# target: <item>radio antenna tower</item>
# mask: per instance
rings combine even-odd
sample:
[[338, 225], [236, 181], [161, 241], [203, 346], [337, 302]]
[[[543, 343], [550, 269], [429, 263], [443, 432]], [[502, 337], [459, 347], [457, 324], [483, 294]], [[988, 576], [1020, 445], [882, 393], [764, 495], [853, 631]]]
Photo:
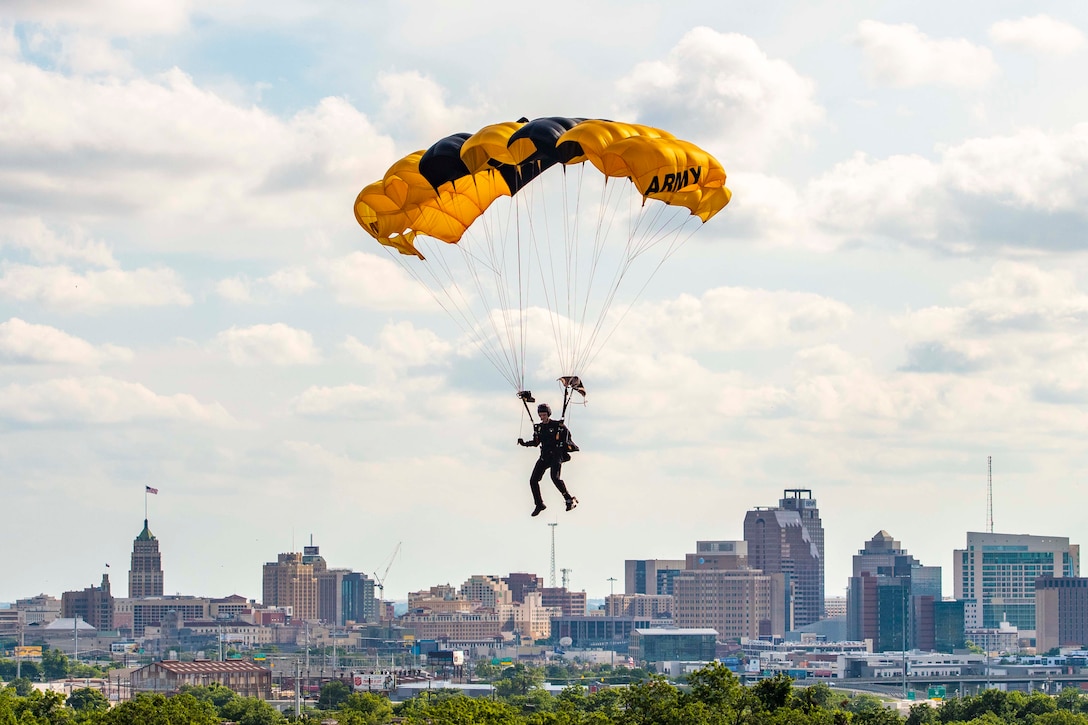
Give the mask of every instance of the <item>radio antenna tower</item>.
[[550, 570], [550, 575], [549, 584], [550, 588], [556, 588], [556, 567], [555, 544], [555, 534], [558, 523], [554, 522], [547, 525], [551, 528], [551, 547]]
[[988, 468], [987, 493], [987, 532], [992, 534], [994, 530], [993, 515], [993, 502], [992, 479], [992, 456], [987, 456], [987, 463]]

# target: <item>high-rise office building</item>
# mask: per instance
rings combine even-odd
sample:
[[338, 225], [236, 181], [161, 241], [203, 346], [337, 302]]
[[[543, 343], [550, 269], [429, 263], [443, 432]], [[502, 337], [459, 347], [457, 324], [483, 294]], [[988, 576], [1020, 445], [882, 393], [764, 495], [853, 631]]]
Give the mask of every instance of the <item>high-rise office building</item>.
[[327, 569], [316, 574], [318, 593], [318, 618], [329, 624], [342, 626], [350, 622], [360, 623], [377, 621], [377, 608], [374, 581], [364, 574], [346, 569]]
[[1075, 577], [1079, 575], [1079, 545], [1070, 544], [1067, 537], [1039, 536], [975, 532], [968, 532], [966, 548], [953, 551], [955, 598], [969, 603], [967, 629], [998, 629], [1004, 620], [1016, 627], [1024, 637], [1034, 637], [1036, 628], [1035, 583], [1039, 577]]
[[747, 512], [744, 522], [744, 540], [748, 545], [749, 565], [768, 574], [784, 574], [792, 604], [792, 623], [787, 623], [791, 629], [807, 625], [822, 619], [824, 611], [824, 534], [816, 501], [809, 489], [786, 489], [776, 508], [758, 507]]
[[784, 636], [786, 619], [785, 575], [779, 573], [770, 575], [746, 565], [745, 541], [733, 542], [697, 542], [697, 553], [687, 555], [684, 568], [675, 578], [673, 620], [678, 628], [708, 628], [717, 631], [719, 641], [739, 641], [744, 638], [754, 639], [770, 636]]
[[164, 589], [164, 580], [158, 539], [150, 532], [147, 519], [145, 519], [143, 529], [134, 541], [129, 574], [128, 598], [162, 597]]
[[935, 604], [941, 601], [941, 568], [922, 565], [885, 531], [881, 530], [853, 557], [852, 570], [847, 596], [847, 638], [856, 641], [871, 639], [877, 652], [916, 648], [934, 650], [936, 637]]
[[1088, 645], [1088, 578], [1076, 577], [1040, 577], [1035, 583], [1036, 627], [1036, 651], [1042, 654], [1061, 647], [1075, 647], [1081, 649]]
[[295, 552], [279, 554], [277, 562], [268, 562], [263, 567], [263, 605], [268, 606], [291, 607], [292, 617], [297, 621], [317, 619], [317, 580], [315, 576], [313, 563], [303, 563], [303, 554]]
[[90, 625], [100, 632], [113, 629], [113, 618], [114, 600], [111, 594], [108, 574], [103, 574], [100, 587], [89, 587], [81, 591], [71, 591], [62, 593], [61, 604], [62, 617], [67, 618], [81, 618]]

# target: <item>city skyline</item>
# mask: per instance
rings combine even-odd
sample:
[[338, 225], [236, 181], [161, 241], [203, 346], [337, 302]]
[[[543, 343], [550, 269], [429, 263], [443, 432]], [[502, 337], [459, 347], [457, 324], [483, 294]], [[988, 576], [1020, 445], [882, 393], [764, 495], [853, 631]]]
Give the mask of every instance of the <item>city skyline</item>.
[[[268, 583], [266, 573], [264, 583], [257, 585], [256, 592], [251, 592], [239, 587], [229, 591], [218, 592], [185, 590], [172, 590], [165, 586], [169, 583], [169, 566], [161, 564], [163, 553], [158, 549], [161, 539], [150, 532], [150, 519], [144, 518], [142, 529], [131, 543], [130, 560], [141, 581], [147, 576], [148, 566], [145, 562], [149, 560], [154, 562], [156, 577], [154, 587], [147, 596], [157, 596], [175, 594], [203, 597], [222, 597], [237, 595], [266, 604], [271, 603], [265, 601]], [[409, 593], [437, 585], [451, 584], [469, 577], [482, 574], [500, 576], [516, 572], [523, 572], [545, 578], [549, 575], [549, 566], [539, 567], [515, 567], [502, 571], [498, 570], [465, 572], [461, 575], [452, 575], [444, 581], [419, 581], [409, 585], [400, 596], [395, 596], [394, 592], [382, 593], [386, 601], [405, 602]], [[318, 553], [322, 545], [319, 538], [311, 533], [306, 536], [307, 543], [295, 550], [276, 552], [273, 556], [278, 558], [297, 556], [299, 563], [308, 559], [318, 559], [321, 563], [320, 571], [346, 569], [359, 572], [373, 581], [384, 572], [361, 570], [350, 562], [336, 561], [334, 565], [326, 563], [323, 555]], [[874, 541], [890, 533], [881, 528], [851, 553], [845, 556], [846, 564], [841, 565], [832, 558], [829, 570], [837, 571], [841, 568], [847, 572], [843, 587], [836, 587], [835, 582], [824, 579], [824, 599], [845, 596], [851, 573], [858, 564], [849, 562], [856, 561], [858, 552], [865, 553]], [[960, 549], [953, 549], [948, 552], [949, 565], [927, 561], [915, 560], [926, 570], [939, 569], [942, 573], [940, 584], [943, 596], [948, 598], [953, 596], [958, 585], [957, 572], [959, 567], [953, 564], [956, 557], [962, 553]], [[1022, 539], [1048, 538], [1069, 543], [1071, 538], [1057, 535], [989, 533], [964, 531], [961, 541], [972, 541], [972, 537], [983, 539], [995, 536], [1013, 540]], [[59, 596], [62, 591], [75, 591], [91, 584], [74, 583], [55, 592], [49, 591], [20, 592], [8, 595], [9, 599], [0, 598], [0, 602], [10, 603], [39, 594]], [[577, 581], [571, 581], [571, 591], [585, 591], [590, 600], [603, 600], [607, 594], [615, 592], [615, 584], [605, 579], [599, 592], [579, 585]], [[747, 516], [742, 518], [741, 536], [723, 541], [743, 541], [743, 521], [754, 513], [782, 511], [778, 506], [764, 506], [755, 511], [749, 511]], [[624, 581], [627, 558], [616, 567], [620, 574], [617, 580]], [[689, 549], [678, 556], [695, 553], [697, 540], [693, 540]], [[784, 494], [814, 493], [806, 490], [785, 489]], [[129, 598], [133, 597], [132, 569], [128, 572], [129, 582]], [[108, 574], [112, 567], [107, 561], [99, 574]], [[383, 565], [388, 564], [390, 571], [397, 560], [395, 555], [392, 562], [387, 558]], [[562, 568], [573, 569], [557, 559], [557, 572]], [[267, 559], [257, 565], [265, 570], [271, 565]], [[1079, 542], [1071, 542], [1073, 550], [1079, 551]], [[184, 542], [179, 542], [179, 550], [185, 550]], [[167, 563], [170, 558], [169, 547], [167, 543]], [[663, 555], [648, 558], [667, 559]], [[682, 558], [670, 559], [683, 562]], [[399, 555], [400, 546], [394, 554]], [[411, 575], [400, 575], [409, 579]], [[112, 569], [118, 572], [122, 569]], [[258, 581], [263, 577], [258, 575]]]
[[[499, 2], [247, 0], [5, 2], [0, 27], [0, 489], [7, 511], [0, 550], [32, 554], [0, 580], [0, 600], [93, 586], [107, 561], [118, 571], [139, 528], [137, 493], [150, 493], [150, 529], [161, 543], [165, 591], [261, 594], [260, 565], [314, 537], [334, 565], [379, 572], [402, 542], [385, 587], [393, 593], [472, 573], [549, 570], [551, 523], [557, 522], [556, 558], [574, 586], [600, 598], [629, 558], [682, 558], [698, 540], [742, 540], [744, 511], [777, 503], [783, 490], [810, 489], [820, 501], [827, 597], [845, 592], [851, 555], [882, 529], [951, 583], [951, 552], [988, 527], [987, 458], [992, 456], [994, 531], [1088, 539], [1079, 475], [1088, 468], [1088, 185], [1088, 102], [1082, 70], [1088, 57], [1088, 6], [1067, 0], [1021, 5], [964, 0], [953, 14], [938, 2], [729, 4], [554, 0], [550, 15], [578, 19], [549, 34]], [[554, 298], [614, 301], [595, 357], [566, 359], [554, 315], [504, 299], [467, 324], [449, 315], [414, 279], [471, 248], [424, 240], [425, 260], [380, 245], [356, 216], [356, 198], [396, 162], [455, 134], [552, 117], [616, 120], [660, 129], [707, 152], [705, 180], [724, 170], [732, 200], [704, 224], [674, 206], [695, 230], [650, 279], [609, 294], [603, 269], [595, 293]], [[587, 390], [565, 414], [578, 447], [561, 475], [580, 505], [568, 513], [554, 487], [544, 486], [545, 513], [533, 520], [529, 478], [537, 454], [515, 443], [533, 435], [517, 386], [561, 411], [559, 380], [575, 374]], [[552, 167], [513, 197], [498, 199], [467, 240], [505, 229], [501, 214], [547, 197], [547, 181], [595, 184], [628, 202], [616, 220], [664, 212], [652, 184], [605, 177], [592, 162]], [[518, 386], [481, 349], [517, 311], [527, 326]], [[544, 213], [532, 228], [558, 243], [595, 221], [587, 193], [570, 228]], [[506, 280], [551, 288], [542, 264]], [[450, 288], [480, 301], [496, 299], [464, 278]], [[525, 250], [526, 236], [503, 236], [504, 252]], [[603, 262], [622, 255], [622, 245], [604, 245]]]

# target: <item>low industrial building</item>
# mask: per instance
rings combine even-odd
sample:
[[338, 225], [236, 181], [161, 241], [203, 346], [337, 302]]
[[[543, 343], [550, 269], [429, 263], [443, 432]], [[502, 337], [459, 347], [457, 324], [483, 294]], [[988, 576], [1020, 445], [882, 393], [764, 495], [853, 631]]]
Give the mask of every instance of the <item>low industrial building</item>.
[[244, 697], [267, 699], [271, 698], [272, 671], [253, 662], [240, 660], [183, 662], [174, 660], [165, 660], [148, 665], [131, 672], [131, 686], [134, 693], [144, 692], [175, 693], [184, 685], [199, 687], [218, 683]]

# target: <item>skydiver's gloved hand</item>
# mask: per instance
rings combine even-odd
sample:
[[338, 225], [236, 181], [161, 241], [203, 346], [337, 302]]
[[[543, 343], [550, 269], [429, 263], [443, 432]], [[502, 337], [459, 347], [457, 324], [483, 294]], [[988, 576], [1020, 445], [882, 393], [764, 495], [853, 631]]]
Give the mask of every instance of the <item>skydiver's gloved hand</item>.
[[520, 437], [517, 441], [518, 445], [523, 446], [525, 446], [526, 445], [523, 439], [521, 438]]

